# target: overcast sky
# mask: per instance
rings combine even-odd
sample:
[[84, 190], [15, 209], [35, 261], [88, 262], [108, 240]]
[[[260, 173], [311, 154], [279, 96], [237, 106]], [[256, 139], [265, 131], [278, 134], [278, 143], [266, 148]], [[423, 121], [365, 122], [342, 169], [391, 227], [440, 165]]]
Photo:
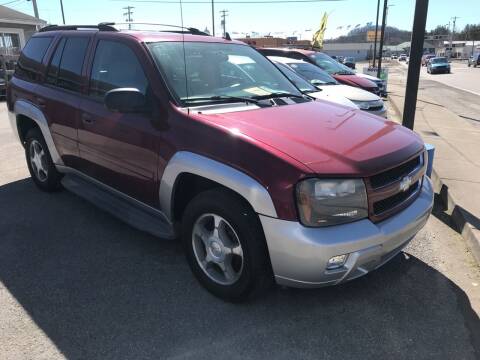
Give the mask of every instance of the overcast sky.
[[[227, 31], [234, 33], [250, 33], [255, 32], [282, 36], [293, 35], [310, 39], [310, 34], [307, 30], [315, 31], [319, 24], [322, 15], [325, 11], [330, 14], [325, 38], [329, 38], [348, 33], [347, 26], [352, 28], [358, 24], [364, 25], [369, 22], [375, 22], [377, 0], [345, 0], [311, 3], [263, 4], [215, 4], [216, 33], [220, 34], [220, 10], [225, 9], [229, 11], [227, 19]], [[118, 0], [63, 0], [67, 23], [93, 24], [104, 21], [124, 21], [122, 7], [129, 5], [134, 6], [133, 13], [134, 21], [181, 24], [179, 3], [142, 2]], [[467, 23], [480, 23], [480, 0], [430, 0], [427, 30], [448, 23], [452, 16], [458, 16], [457, 27], [462, 28]], [[389, 0], [390, 7], [387, 23], [401, 29], [412, 29], [415, 0]], [[195, 4], [185, 3], [183, 7], [184, 24], [204, 30], [206, 26], [211, 31], [211, 5], [207, 3]], [[61, 24], [60, 0], [37, 0], [41, 18], [51, 23]], [[33, 15], [32, 3], [25, 0], [16, 0], [7, 6]], [[0, 5], [13, 0], [0, 0]], [[183, 0], [187, 1], [206, 1], [204, 0]]]

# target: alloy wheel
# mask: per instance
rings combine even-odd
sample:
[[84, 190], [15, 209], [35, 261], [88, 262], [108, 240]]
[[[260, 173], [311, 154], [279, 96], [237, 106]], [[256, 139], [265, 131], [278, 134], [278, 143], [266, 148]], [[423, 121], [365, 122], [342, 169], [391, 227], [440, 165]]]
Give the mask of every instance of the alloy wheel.
[[39, 181], [43, 182], [47, 180], [48, 176], [48, 168], [45, 150], [40, 142], [36, 140], [31, 140], [29, 148], [29, 158], [32, 169], [34, 174]]
[[232, 226], [223, 217], [210, 213], [204, 214], [198, 218], [193, 227], [192, 234], [192, 244], [195, 257], [201, 269], [210, 279], [219, 284], [224, 285], [233, 285], [241, 276], [244, 264], [243, 252], [239, 238]]

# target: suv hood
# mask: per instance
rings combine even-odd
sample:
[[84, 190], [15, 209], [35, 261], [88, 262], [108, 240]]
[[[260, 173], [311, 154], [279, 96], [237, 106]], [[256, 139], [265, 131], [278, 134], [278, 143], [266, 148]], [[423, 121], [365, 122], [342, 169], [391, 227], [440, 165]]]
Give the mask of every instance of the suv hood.
[[315, 101], [306, 103], [241, 111], [190, 115], [225, 129], [235, 136], [245, 136], [255, 140], [265, 149], [269, 151], [273, 148], [302, 163], [314, 173], [329, 176], [341, 175], [360, 176], [369, 176], [395, 166], [421, 151], [424, 145], [420, 137], [411, 131], [395, 123], [361, 111], [323, 101]]

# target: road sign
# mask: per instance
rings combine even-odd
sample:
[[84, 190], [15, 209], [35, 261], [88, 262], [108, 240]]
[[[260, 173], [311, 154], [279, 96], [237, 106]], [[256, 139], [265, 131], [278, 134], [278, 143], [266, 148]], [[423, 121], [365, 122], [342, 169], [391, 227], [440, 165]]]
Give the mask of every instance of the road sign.
[[[375, 30], [370, 30], [368, 31], [367, 32], [367, 42], [375, 42]], [[379, 29], [376, 34], [377, 41], [379, 42], [381, 37], [381, 32]]]

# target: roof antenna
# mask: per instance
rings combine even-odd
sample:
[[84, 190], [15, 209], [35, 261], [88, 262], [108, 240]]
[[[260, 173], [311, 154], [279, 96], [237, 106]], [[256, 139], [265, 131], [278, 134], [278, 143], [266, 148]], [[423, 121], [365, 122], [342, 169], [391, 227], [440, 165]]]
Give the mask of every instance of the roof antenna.
[[[181, 22], [182, 30], [182, 44], [183, 48], [184, 66], [185, 84], [186, 98], [188, 102], [189, 97], [188, 92], [188, 88], [187, 69], [186, 57], [185, 44], [185, 33], [183, 29], [184, 29], [183, 15], [183, 7], [182, 0], [179, 1], [180, 7]], [[187, 108], [188, 113], [189, 112], [189, 108]]]
[[229, 33], [227, 32], [226, 31], [224, 39], [230, 41], [232, 40]]

